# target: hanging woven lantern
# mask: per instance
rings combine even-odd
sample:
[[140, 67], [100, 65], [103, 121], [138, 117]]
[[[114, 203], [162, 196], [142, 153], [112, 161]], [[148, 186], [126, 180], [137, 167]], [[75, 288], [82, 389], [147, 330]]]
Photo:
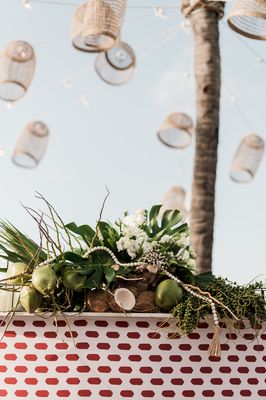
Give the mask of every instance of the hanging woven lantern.
[[100, 53], [97, 57], [95, 63], [95, 68], [100, 77], [106, 82], [112, 85], [119, 85], [124, 84], [128, 82], [132, 76], [134, 71], [136, 61], [135, 56], [133, 49], [127, 44], [122, 42], [119, 42], [110, 49], [105, 52]]
[[42, 158], [45, 152], [48, 140], [49, 132], [47, 126], [43, 123], [39, 121], [35, 121], [26, 125], [19, 138], [14, 151], [12, 161], [17, 165], [21, 167], [30, 168], [36, 167]]
[[181, 149], [186, 147], [190, 145], [192, 134], [193, 122], [191, 118], [187, 114], [183, 113], [176, 112], [171, 114], [164, 120], [159, 129], [157, 133], [159, 140], [168, 147]]
[[261, 161], [264, 151], [264, 143], [263, 139], [258, 136], [254, 134], [250, 134], [243, 139], [240, 144], [234, 156], [230, 171], [230, 177], [235, 181], [239, 183], [248, 183], [253, 179]]
[[228, 18], [228, 24], [233, 30], [242, 35], [252, 39], [266, 40], [266, 0], [234, 0], [232, 8]]
[[126, 7], [126, 0], [88, 0], [87, 2], [79, 6], [74, 13], [72, 24], [72, 44], [76, 49], [87, 52], [98, 52], [107, 50], [113, 46], [119, 35], [124, 19]]
[[6, 101], [11, 102], [17, 101], [25, 95], [32, 81], [35, 69], [35, 54], [33, 48], [29, 43], [22, 41], [15, 41], [8, 44], [3, 52], [0, 56], [0, 98]]
[[164, 209], [174, 210], [176, 209], [182, 212], [185, 208], [185, 201], [186, 193], [184, 189], [182, 187], [178, 186], [173, 186], [166, 192], [163, 198], [162, 203]]

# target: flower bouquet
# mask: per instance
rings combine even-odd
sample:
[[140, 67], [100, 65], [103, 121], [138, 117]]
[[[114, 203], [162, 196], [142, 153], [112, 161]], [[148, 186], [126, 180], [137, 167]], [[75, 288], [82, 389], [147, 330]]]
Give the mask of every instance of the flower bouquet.
[[0, 221], [0, 241], [1, 257], [8, 261], [7, 275], [0, 283], [0, 289], [17, 293], [17, 301], [9, 313], [15, 312], [22, 309], [29, 313], [37, 312], [44, 313], [49, 312], [56, 313], [89, 311], [96, 312], [170, 312], [178, 321], [178, 334], [189, 334], [197, 327], [199, 320], [211, 314], [214, 322], [215, 331], [210, 349], [211, 354], [219, 354], [219, 336], [222, 320], [234, 321], [236, 327], [240, 327], [247, 319], [257, 332], [262, 322], [266, 320], [265, 301], [260, 292], [263, 284], [259, 283], [243, 286], [239, 286], [222, 278], [217, 278], [210, 273], [199, 275], [195, 275], [195, 255], [189, 245], [189, 229], [178, 210], [161, 211], [162, 206], [156, 205], [149, 210], [141, 210], [133, 214], [125, 213], [124, 217], [113, 224], [102, 220], [101, 213], [94, 229], [88, 225], [79, 226], [73, 222], [65, 224], [51, 204], [40, 195], [38, 195], [46, 204], [49, 213], [44, 213], [25, 207], [27, 211], [34, 219], [38, 226], [40, 241], [36, 243], [9, 222]]

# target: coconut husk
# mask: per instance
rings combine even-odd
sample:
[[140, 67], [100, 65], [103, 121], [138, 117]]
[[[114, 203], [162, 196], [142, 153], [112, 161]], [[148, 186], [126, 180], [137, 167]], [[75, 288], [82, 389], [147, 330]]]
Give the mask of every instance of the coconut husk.
[[161, 276], [155, 273], [153, 273], [147, 270], [144, 270], [143, 273], [144, 278], [148, 286], [156, 287], [158, 283], [161, 278]]
[[[136, 296], [142, 292], [147, 290], [148, 289], [148, 285], [147, 281], [143, 275], [138, 274], [134, 273], [130, 273], [125, 276], [118, 276], [116, 279], [118, 286], [116, 287], [123, 287], [127, 288], [133, 292]], [[138, 293], [135, 292], [137, 291]]]
[[138, 296], [134, 310], [138, 312], [156, 312], [158, 311], [158, 307], [156, 306], [155, 299], [155, 292], [149, 291], [145, 291]]
[[117, 312], [120, 313], [124, 311], [116, 302], [113, 296], [110, 296], [109, 301], [109, 307], [113, 312]]
[[125, 288], [131, 291], [134, 295], [136, 298], [139, 295], [140, 291], [137, 286], [131, 284], [129, 285], [120, 285], [119, 288]]
[[93, 290], [87, 294], [86, 299], [86, 303], [87, 307], [90, 311], [97, 312], [105, 312], [109, 311], [109, 297], [108, 293], [104, 290], [100, 289], [95, 289], [97, 290]]

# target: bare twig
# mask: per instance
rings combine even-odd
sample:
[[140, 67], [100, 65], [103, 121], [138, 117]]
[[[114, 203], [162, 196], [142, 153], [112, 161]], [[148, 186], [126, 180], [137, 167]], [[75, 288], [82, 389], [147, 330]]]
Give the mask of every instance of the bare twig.
[[38, 192], [36, 192], [37, 194], [36, 198], [43, 200], [46, 204], [50, 212], [52, 220], [53, 220], [55, 227], [55, 228], [58, 233], [57, 221], [56, 223], [55, 217], [55, 215], [62, 225], [62, 228], [65, 232], [68, 238], [69, 242], [70, 249], [73, 251], [73, 248], [70, 235], [68, 231], [65, 227], [65, 225], [62, 219], [53, 206]]
[[98, 227], [100, 220], [101, 222], [102, 215], [105, 205], [106, 201], [110, 194], [110, 192], [107, 186], [106, 185], [106, 189], [107, 193], [103, 201], [100, 211], [99, 217], [97, 221], [95, 230], [96, 232], [93, 238], [91, 243], [90, 248], [92, 248], [94, 244], [94, 242], [97, 236], [99, 236], [100, 231]]

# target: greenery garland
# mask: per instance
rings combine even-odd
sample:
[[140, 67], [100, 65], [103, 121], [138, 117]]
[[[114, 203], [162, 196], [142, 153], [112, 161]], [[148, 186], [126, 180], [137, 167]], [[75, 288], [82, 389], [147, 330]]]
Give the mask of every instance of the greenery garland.
[[174, 303], [168, 301], [168, 310], [179, 322], [179, 331], [183, 334], [189, 334], [196, 328], [200, 320], [212, 314], [216, 328], [215, 333], [214, 354], [219, 354], [218, 338], [219, 334], [219, 321], [233, 319], [236, 330], [248, 321], [256, 334], [266, 318], [265, 299], [262, 292], [263, 283], [256, 283], [244, 286], [240, 286], [223, 278], [217, 278], [210, 273], [198, 275], [194, 272], [195, 256], [189, 245], [189, 229], [178, 210], [163, 210], [161, 205], [153, 206], [149, 211], [141, 210], [131, 215], [125, 213], [124, 217], [113, 224], [101, 220], [102, 209], [95, 228], [74, 223], [65, 224], [51, 204], [42, 195], [37, 196], [45, 202], [48, 209], [48, 221], [47, 214], [25, 207], [27, 211], [38, 224], [40, 243], [35, 242], [10, 223], [4, 221], [0, 222], [0, 256], [18, 268], [14, 274], [0, 281], [0, 289], [20, 292], [20, 302], [28, 312], [33, 312], [39, 308], [54, 312], [75, 311], [93, 311], [98, 310], [91, 304], [96, 301], [99, 310], [124, 311], [114, 301], [114, 291], [124, 285], [136, 295], [144, 291], [146, 295], [144, 308], [138, 303], [134, 310], [138, 312], [144, 311], [155, 312], [165, 311], [162, 301], [158, 301], [157, 290], [169, 276], [179, 288], [179, 295], [175, 297], [167, 289], [164, 295], [167, 299], [173, 296]]
[[[236, 329], [245, 327], [248, 320], [250, 325], [256, 332], [260, 330], [262, 325], [266, 320], [266, 312], [263, 286], [263, 282], [257, 282], [252, 284], [241, 286], [231, 282], [221, 277], [215, 277], [209, 273], [198, 277], [197, 286], [204, 292], [208, 291], [214, 298], [221, 302], [224, 306], [218, 304], [216, 308], [220, 320], [231, 320], [231, 316], [225, 308], [226, 305], [233, 312], [239, 320], [234, 322], [233, 327]], [[209, 306], [199, 298], [193, 296], [186, 292], [183, 297], [183, 301], [172, 310], [172, 314], [180, 321], [180, 329], [185, 334], [190, 334], [198, 326], [199, 322], [210, 314]], [[202, 278], [205, 278], [206, 282], [201, 282]]]

